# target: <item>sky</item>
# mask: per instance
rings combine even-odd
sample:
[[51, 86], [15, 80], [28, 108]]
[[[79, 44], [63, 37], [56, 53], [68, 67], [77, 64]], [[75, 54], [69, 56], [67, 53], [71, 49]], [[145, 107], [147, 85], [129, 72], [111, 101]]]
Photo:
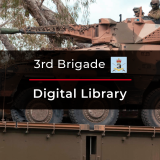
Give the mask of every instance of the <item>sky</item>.
[[[125, 20], [126, 18], [130, 18], [134, 17], [133, 8], [136, 7], [141, 7], [142, 5], [142, 8], [146, 16], [147, 16], [149, 12], [151, 9], [150, 4], [151, 0], [114, 0], [96, 0], [96, 3], [90, 5], [90, 17], [89, 15], [90, 24], [98, 23], [100, 18], [110, 18], [116, 21], [119, 21], [119, 14], [122, 14], [122, 19]], [[54, 6], [50, 4], [49, 0], [45, 0], [44, 3], [48, 7], [51, 9], [54, 9]], [[82, 13], [79, 13], [79, 17], [80, 16], [77, 22], [77, 24], [82, 24]], [[76, 0], [70, 0], [70, 4], [72, 5]], [[65, 5], [66, 1], [66, 0], [62, 0], [62, 1]]]

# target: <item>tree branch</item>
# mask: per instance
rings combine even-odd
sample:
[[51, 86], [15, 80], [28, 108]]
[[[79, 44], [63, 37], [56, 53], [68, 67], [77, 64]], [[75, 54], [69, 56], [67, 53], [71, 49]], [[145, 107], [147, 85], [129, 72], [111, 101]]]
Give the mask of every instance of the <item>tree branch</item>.
[[52, 0], [56, 6], [57, 8], [58, 13], [63, 15], [63, 11], [67, 12], [64, 14], [68, 15], [68, 23], [71, 23], [72, 22], [73, 24], [77, 24], [76, 23], [71, 15], [67, 9], [64, 5], [61, 0]]
[[15, 46], [10, 43], [9, 39], [6, 35], [0, 34], [0, 39], [8, 51], [9, 50], [17, 50]]
[[40, 7], [41, 7], [44, 1], [45, 0], [42, 0], [39, 6]]
[[[0, 39], [8, 51], [9, 50], [16, 50], [16, 47], [10, 43], [9, 38], [5, 35], [0, 34]], [[11, 21], [11, 20], [12, 19], [8, 20], [2, 24], [1, 23], [0, 28], [7, 24], [7, 23]]]
[[[39, 6], [37, 1], [35, 0], [21, 0], [23, 1], [23, 5], [25, 9], [27, 9], [32, 16], [34, 18], [35, 18], [40, 26], [45, 26], [53, 24], [55, 24], [55, 17], [54, 20], [50, 18], [47, 18], [48, 15], [51, 15], [51, 11], [50, 10], [50, 14], [46, 15], [47, 12], [48, 14], [48, 10], [47, 7], [42, 6], [41, 8], [37, 7]], [[57, 44], [55, 42], [55, 38], [53, 36], [47, 35], [49, 39], [51, 44], [56, 46]], [[52, 13], [54, 13], [53, 11]], [[44, 15], [45, 13], [45, 17]], [[48, 21], [49, 20], [51, 21]]]
[[5, 25], [10, 22], [14, 22], [15, 20], [14, 18], [12, 21], [12, 17], [10, 20], [8, 20], [2, 24], [1, 23], [0, 28], [4, 26]]
[[36, 19], [40, 26], [44, 26], [49, 25], [48, 21], [47, 20], [43, 14], [42, 13], [35, 0], [21, 0], [23, 1], [23, 5], [25, 9], [27, 9], [32, 16]]
[[43, 4], [40, 9], [42, 13], [50, 25], [56, 25], [57, 23], [56, 16], [55, 15], [57, 14], [45, 6]]
[[7, 24], [10, 20], [7, 20], [7, 21], [0, 25], [0, 28]]

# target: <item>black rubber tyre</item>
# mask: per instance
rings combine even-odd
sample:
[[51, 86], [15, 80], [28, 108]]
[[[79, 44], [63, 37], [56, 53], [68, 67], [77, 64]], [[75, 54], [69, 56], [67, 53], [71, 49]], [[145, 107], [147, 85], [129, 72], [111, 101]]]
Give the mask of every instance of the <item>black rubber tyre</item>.
[[24, 115], [24, 110], [16, 109], [11, 109], [11, 112], [12, 120], [16, 122], [26, 122], [26, 119]]
[[[33, 87], [35, 88], [30, 88], [25, 90], [17, 97], [13, 106], [11, 110], [11, 114], [13, 121], [21, 122], [28, 121], [25, 115], [25, 110], [28, 104], [35, 100], [33, 97], [33, 90], [36, 88], [41, 89], [43, 88]], [[63, 118], [63, 110], [61, 109], [53, 109], [53, 113], [52, 117], [49, 122], [50, 123], [61, 123]], [[60, 101], [55, 101], [51, 104], [49, 105], [53, 106], [51, 105], [56, 105], [56, 108], [61, 105], [59, 102]], [[39, 99], [39, 101], [47, 101], [46, 103], [49, 103], [47, 100], [42, 98], [43, 99]]]
[[[160, 127], [160, 115], [156, 113], [159, 113], [155, 111], [157, 111], [156, 108], [158, 109], [160, 109], [160, 88], [159, 88], [157, 89], [156, 89], [149, 94], [146, 98], [144, 103], [144, 107], [142, 108], [144, 108], [141, 113], [141, 117], [144, 124], [144, 125], [149, 126], [155, 126]], [[158, 108], [157, 107], [158, 105]]]
[[[88, 118], [87, 117], [85, 113], [87, 113], [89, 111], [86, 107], [86, 109], [72, 109], [69, 110], [69, 114], [70, 118], [73, 123], [82, 124], [89, 124], [90, 128], [90, 129], [94, 129], [94, 125], [114, 125], [118, 119], [119, 111], [118, 109], [106, 109], [102, 110], [106, 112], [108, 110], [108, 112], [106, 116], [103, 117], [105, 118], [97, 117], [101, 120], [97, 121], [96, 119]], [[85, 105], [87, 104], [89, 105], [93, 103], [94, 106], [94, 103], [98, 103], [93, 101], [95, 100], [93, 99], [84, 99], [80, 98], [78, 99], [73, 99], [71, 104], [72, 106], [72, 108], [74, 108], [75, 105], [78, 108], [84, 108], [81, 106], [87, 106]], [[101, 104], [105, 106], [107, 104], [111, 106], [114, 108], [115, 105], [117, 105], [116, 101], [112, 99], [109, 99], [106, 98], [102, 99], [98, 99], [98, 101], [100, 101]], [[82, 88], [88, 90], [89, 88], [93, 88], [94, 87], [95, 89], [104, 90], [102, 91], [106, 90], [107, 92], [107, 88], [103, 86], [99, 85], [95, 84], [97, 85], [92, 84], [94, 85], [89, 85]], [[98, 108], [96, 108], [96, 111], [98, 111]], [[85, 102], [88, 101], [90, 102]]]
[[109, 114], [105, 120], [101, 122], [96, 123], [92, 122], [91, 122], [87, 119], [86, 118], [83, 113], [83, 110], [79, 109], [80, 110], [75, 109], [71, 109], [70, 111], [69, 109], [69, 114], [70, 118], [73, 123], [82, 124], [89, 124], [90, 128], [90, 129], [94, 129], [94, 125], [114, 125], [116, 122], [118, 118], [119, 112], [119, 110], [117, 109], [113, 110], [109, 110]]

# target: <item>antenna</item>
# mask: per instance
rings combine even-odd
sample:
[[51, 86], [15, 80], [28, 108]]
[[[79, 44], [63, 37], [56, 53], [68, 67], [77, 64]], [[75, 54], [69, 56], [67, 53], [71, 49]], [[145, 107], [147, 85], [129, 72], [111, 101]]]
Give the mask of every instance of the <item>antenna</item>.
[[142, 7], [140, 7], [140, 12], [139, 17], [142, 17]]
[[122, 14], [118, 15], [120, 16], [120, 23], [122, 20]]

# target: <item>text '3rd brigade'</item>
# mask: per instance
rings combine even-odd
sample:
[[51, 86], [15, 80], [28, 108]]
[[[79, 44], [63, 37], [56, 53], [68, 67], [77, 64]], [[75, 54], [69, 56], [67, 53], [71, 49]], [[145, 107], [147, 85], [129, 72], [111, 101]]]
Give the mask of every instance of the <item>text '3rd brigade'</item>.
[[111, 57], [111, 73], [127, 73], [127, 57]]

